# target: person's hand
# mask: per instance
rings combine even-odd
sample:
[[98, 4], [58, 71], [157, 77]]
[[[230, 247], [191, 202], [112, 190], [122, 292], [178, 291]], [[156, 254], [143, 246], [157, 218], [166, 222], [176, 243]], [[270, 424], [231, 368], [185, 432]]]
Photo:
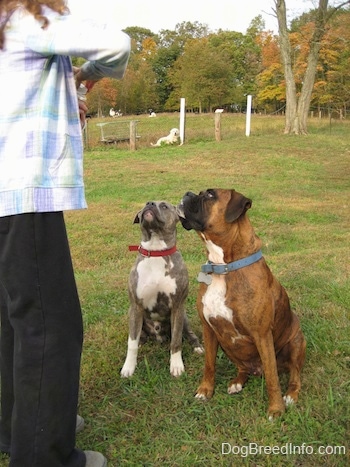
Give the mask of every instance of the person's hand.
[[73, 71], [77, 90], [79, 113], [81, 128], [84, 129], [86, 124], [86, 114], [88, 110], [88, 108], [86, 104], [86, 99], [85, 94], [87, 93], [87, 89], [86, 88], [82, 83], [83, 80], [81, 78], [80, 68], [76, 67], [73, 67]]
[[[79, 67], [74, 67], [73, 65], [73, 70], [76, 86], [77, 89], [79, 89], [80, 84], [84, 81], [85, 81], [82, 76], [82, 74]], [[87, 89], [87, 92], [89, 92], [93, 87], [96, 83], [98, 81], [90, 80], [86, 80], [85, 85]]]
[[[81, 125], [82, 129], [84, 129], [86, 124], [86, 114], [88, 110], [86, 103], [86, 99], [85, 94], [91, 90], [97, 81], [90, 80], [86, 80], [85, 85], [83, 83], [84, 79], [82, 77], [81, 68], [73, 66], [73, 70], [76, 87], [78, 91], [78, 97], [79, 112]], [[79, 92], [79, 91], [79, 90], [85, 89], [83, 92]]]
[[79, 113], [80, 121], [82, 130], [84, 130], [84, 129], [86, 125], [86, 114], [88, 110], [88, 108], [85, 102], [80, 99], [78, 99]]
[[80, 85], [83, 81], [81, 71], [79, 67], [77, 67], [73, 66], [73, 71], [76, 87], [78, 90], [80, 86]]

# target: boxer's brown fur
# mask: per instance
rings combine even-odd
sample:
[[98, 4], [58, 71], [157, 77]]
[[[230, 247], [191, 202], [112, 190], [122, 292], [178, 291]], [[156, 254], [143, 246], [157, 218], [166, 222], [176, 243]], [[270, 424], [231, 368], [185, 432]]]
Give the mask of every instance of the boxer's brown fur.
[[[205, 365], [203, 378], [195, 396], [201, 399], [207, 399], [213, 396], [215, 375], [215, 366], [218, 347], [220, 345], [228, 357], [238, 367], [238, 375], [229, 383], [228, 392], [235, 393], [240, 391], [250, 375], [264, 375], [269, 399], [268, 416], [274, 417], [284, 413], [285, 404], [296, 402], [301, 385], [300, 380], [300, 372], [304, 362], [306, 345], [299, 323], [298, 317], [291, 311], [288, 297], [285, 290], [272, 274], [265, 261], [263, 257], [255, 263], [224, 275], [211, 274], [212, 284], [201, 283], [198, 296], [197, 305], [202, 324], [205, 352]], [[213, 189], [202, 192], [198, 195], [189, 192], [184, 197], [180, 206], [184, 216], [183, 226], [188, 229], [195, 229], [207, 246], [209, 260], [215, 263], [229, 263], [247, 257], [260, 250], [262, 242], [255, 234], [246, 212], [251, 206], [251, 200], [233, 190]], [[282, 398], [278, 372], [290, 372], [289, 384], [286, 395]]]

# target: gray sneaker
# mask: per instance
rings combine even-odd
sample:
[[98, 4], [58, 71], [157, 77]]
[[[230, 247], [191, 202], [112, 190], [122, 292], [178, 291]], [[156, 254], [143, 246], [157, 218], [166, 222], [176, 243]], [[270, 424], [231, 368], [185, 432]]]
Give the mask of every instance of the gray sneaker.
[[84, 452], [86, 456], [86, 462], [85, 467], [107, 467], [107, 461], [105, 457], [100, 453], [92, 451], [84, 451]]
[[76, 422], [76, 434], [80, 433], [84, 428], [84, 420], [82, 416], [77, 415]]

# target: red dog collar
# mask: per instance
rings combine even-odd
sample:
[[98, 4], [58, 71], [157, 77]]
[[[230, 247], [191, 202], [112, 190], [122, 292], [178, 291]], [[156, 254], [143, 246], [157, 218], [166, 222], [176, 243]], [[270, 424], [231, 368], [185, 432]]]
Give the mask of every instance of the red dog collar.
[[177, 251], [176, 245], [172, 247], [172, 248], [164, 250], [147, 250], [143, 248], [140, 246], [135, 245], [131, 245], [130, 247], [129, 245], [129, 251], [137, 251], [142, 255], [146, 257], [160, 257], [167, 256], [171, 255]]

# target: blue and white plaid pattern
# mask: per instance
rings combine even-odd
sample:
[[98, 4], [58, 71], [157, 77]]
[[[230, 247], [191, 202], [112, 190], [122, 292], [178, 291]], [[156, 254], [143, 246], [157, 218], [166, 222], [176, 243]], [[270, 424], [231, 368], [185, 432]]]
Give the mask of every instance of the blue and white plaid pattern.
[[5, 30], [5, 49], [0, 52], [0, 216], [32, 212], [46, 212], [86, 208], [83, 179], [83, 150], [77, 97], [70, 56], [80, 56], [90, 60], [82, 66], [85, 79], [96, 79], [106, 76], [121, 78], [126, 68], [130, 47], [130, 40], [125, 34], [115, 31], [115, 27], [99, 26], [91, 22], [86, 23], [67, 15], [61, 16], [46, 8], [45, 13], [51, 23], [44, 31], [38, 22], [23, 9], [18, 9], [12, 15]]

